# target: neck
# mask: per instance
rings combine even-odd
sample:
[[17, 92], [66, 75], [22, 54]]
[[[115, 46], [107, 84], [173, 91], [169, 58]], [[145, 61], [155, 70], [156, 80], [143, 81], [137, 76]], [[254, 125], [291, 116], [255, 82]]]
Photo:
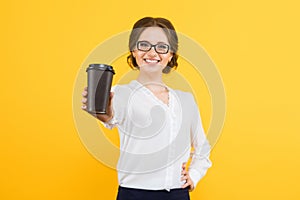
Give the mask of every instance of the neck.
[[162, 74], [145, 74], [140, 72], [138, 76], [137, 81], [139, 82], [149, 89], [154, 92], [162, 92], [167, 91], [167, 89], [165, 85], [162, 80]]
[[150, 83], [150, 82], [154, 83], [163, 84], [162, 78], [162, 74], [148, 74], [142, 73], [140, 72], [137, 78], [137, 82], [138, 81], [143, 84]]

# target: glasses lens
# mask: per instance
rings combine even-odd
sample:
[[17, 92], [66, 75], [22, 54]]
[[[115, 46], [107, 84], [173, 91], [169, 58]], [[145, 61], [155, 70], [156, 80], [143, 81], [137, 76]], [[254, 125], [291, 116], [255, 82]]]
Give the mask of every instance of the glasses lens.
[[138, 50], [145, 51], [149, 51], [151, 48], [151, 44], [145, 41], [141, 41], [137, 43], [137, 46]]
[[168, 52], [169, 48], [170, 47], [166, 44], [157, 44], [156, 46], [156, 50], [159, 54], [160, 53], [164, 54]]

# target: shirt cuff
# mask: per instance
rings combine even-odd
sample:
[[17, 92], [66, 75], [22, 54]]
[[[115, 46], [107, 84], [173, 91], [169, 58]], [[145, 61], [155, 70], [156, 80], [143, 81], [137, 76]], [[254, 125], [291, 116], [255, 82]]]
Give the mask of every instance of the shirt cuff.
[[189, 169], [189, 175], [194, 185], [194, 189], [195, 188], [199, 181], [202, 177], [202, 175], [197, 170], [193, 169]]
[[113, 118], [106, 122], [102, 122], [101, 120], [101, 122], [106, 128], [111, 129], [113, 128], [117, 125], [117, 121], [114, 116]]

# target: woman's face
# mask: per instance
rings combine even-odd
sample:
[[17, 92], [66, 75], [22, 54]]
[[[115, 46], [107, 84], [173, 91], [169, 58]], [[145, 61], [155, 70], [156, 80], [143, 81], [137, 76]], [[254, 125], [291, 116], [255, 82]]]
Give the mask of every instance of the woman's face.
[[[168, 53], [163, 54], [159, 53], [156, 52], [154, 47], [153, 47], [148, 51], [144, 51], [138, 50], [137, 45], [133, 51], [133, 56], [134, 56], [139, 67], [140, 67], [140, 71], [155, 72], [162, 71], [172, 59], [172, 54], [169, 49]], [[146, 41], [146, 45], [145, 43], [140, 43], [140, 48], [144, 48], [146, 46], [147, 48], [147, 42], [151, 44], [152, 45], [157, 45], [156, 48], [159, 51], [163, 51], [167, 46], [168, 44], [170, 48], [170, 46], [166, 35], [162, 28], [158, 27], [148, 27], [143, 31], [138, 40], [138, 42], [145, 41]]]

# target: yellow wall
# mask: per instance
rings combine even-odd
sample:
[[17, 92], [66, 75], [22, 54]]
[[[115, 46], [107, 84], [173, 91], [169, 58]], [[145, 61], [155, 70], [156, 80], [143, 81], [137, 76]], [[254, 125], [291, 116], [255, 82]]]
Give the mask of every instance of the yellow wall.
[[[111, 36], [130, 29], [135, 21], [144, 16], [160, 16], [171, 19], [178, 31], [191, 37], [204, 47], [217, 65], [226, 89], [227, 105], [227, 113], [223, 132], [212, 153], [213, 166], [192, 194], [192, 199], [228, 199], [232, 200], [275, 199], [300, 199], [299, 187], [300, 171], [300, 139], [299, 70], [300, 65], [299, 58], [300, 36], [299, 27], [299, 4], [296, 0], [276, 1], [204, 0], [184, 1], [121, 1], [117, 2], [96, 0], [82, 1], [77, 0], [27, 1], [8, 0], [1, 3], [1, 72], [1, 104], [0, 199], [8, 200], [13, 199], [115, 199], [117, 187], [116, 172], [97, 161], [85, 148], [80, 141], [73, 118], [72, 102], [73, 88], [77, 73], [82, 63], [95, 47]], [[208, 97], [204, 95], [206, 100], [200, 105], [205, 128], [207, 129], [211, 113]], [[183, 72], [184, 60], [177, 70]], [[118, 139], [110, 136], [112, 141]]]

